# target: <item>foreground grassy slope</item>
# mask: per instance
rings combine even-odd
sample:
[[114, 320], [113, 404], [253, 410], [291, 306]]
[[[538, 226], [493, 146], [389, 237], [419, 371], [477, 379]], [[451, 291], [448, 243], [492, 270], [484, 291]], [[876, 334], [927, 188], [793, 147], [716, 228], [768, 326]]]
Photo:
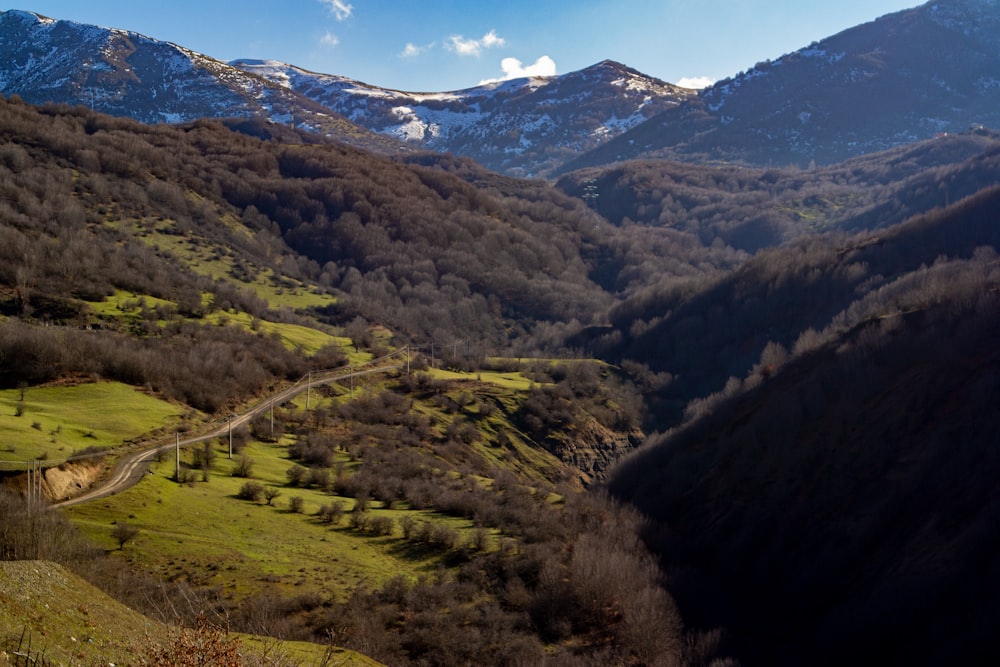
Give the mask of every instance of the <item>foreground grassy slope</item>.
[[[28, 660], [67, 666], [109, 664], [152, 664], [155, 647], [170, 647], [179, 641], [181, 631], [150, 619], [126, 607], [60, 565], [46, 561], [0, 561], [0, 652], [0, 659], [5, 665], [9, 654], [18, 653], [29, 656], [22, 664], [29, 664]], [[285, 665], [316, 665], [328, 655], [339, 666], [376, 667], [378, 663], [352, 651], [332, 648], [329, 653], [323, 646], [297, 642], [278, 642], [248, 635], [223, 636], [221, 640], [239, 645], [244, 655], [251, 654], [280, 656]]]
[[23, 630], [30, 637], [33, 651], [44, 651], [46, 658], [62, 664], [106, 664], [137, 653], [147, 641], [166, 642], [168, 628], [116, 602], [100, 591], [58, 565], [43, 561], [0, 561], [0, 625], [3, 629], [4, 648], [9, 651], [16, 646]]

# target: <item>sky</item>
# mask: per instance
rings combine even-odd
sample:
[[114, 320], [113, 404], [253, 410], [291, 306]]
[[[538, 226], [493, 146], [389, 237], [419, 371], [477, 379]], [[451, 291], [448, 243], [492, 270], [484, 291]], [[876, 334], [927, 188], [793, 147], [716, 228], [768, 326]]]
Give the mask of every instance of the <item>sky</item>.
[[23, 9], [55, 18], [130, 30], [185, 47], [223, 61], [244, 58], [278, 60], [313, 71], [349, 77], [375, 86], [413, 92], [441, 92], [468, 88], [484, 82], [528, 75], [565, 74], [610, 58], [663, 81], [699, 88], [883, 15], [922, 4], [922, 0], [622, 0], [173, 0], [9, 0], [4, 9]]

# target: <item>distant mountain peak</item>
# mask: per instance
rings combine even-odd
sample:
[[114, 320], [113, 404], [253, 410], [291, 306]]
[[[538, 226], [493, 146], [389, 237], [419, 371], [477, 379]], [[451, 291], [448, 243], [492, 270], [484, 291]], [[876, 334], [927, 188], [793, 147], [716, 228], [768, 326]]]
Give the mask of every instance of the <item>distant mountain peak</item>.
[[376, 132], [387, 134], [414, 146], [471, 157], [494, 170], [521, 175], [546, 175], [571, 156], [586, 151], [692, 96], [691, 92], [643, 74], [609, 59], [578, 71], [556, 76], [522, 78], [485, 84], [461, 90], [444, 92], [409, 92], [380, 88], [340, 76], [317, 73], [275, 61], [242, 59], [230, 64], [286, 87]]
[[933, 0], [919, 7], [894, 13], [844, 31], [723, 80], [691, 99], [568, 164], [566, 170], [636, 158], [661, 158], [700, 162], [732, 162], [766, 166], [825, 164], [975, 126], [1000, 128], [1000, 0]]

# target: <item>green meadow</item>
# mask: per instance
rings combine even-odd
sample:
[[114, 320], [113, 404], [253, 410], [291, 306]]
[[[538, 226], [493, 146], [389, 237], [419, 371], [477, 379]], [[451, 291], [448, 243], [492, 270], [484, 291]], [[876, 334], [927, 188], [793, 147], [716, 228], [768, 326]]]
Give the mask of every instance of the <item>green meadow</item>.
[[117, 382], [93, 382], [66, 386], [48, 386], [0, 390], [0, 461], [20, 462], [39, 458], [58, 461], [81, 449], [95, 447], [105, 448], [114, 447], [160, 428], [177, 423], [184, 411], [182, 407], [159, 399], [133, 387]]
[[[321, 506], [340, 501], [348, 513], [354, 506], [354, 499], [337, 497], [318, 489], [287, 487], [286, 471], [295, 463], [287, 457], [287, 445], [252, 442], [230, 461], [225, 443], [215, 442], [216, 460], [205, 482], [200, 470], [194, 471], [194, 481], [182, 485], [174, 481], [175, 461], [171, 454], [151, 467], [150, 474], [138, 485], [116, 496], [67, 509], [69, 517], [100, 545], [113, 552], [118, 548], [110, 533], [116, 523], [123, 520], [139, 528], [139, 535], [122, 549], [120, 555], [167, 580], [183, 579], [200, 586], [218, 586], [229, 599], [238, 599], [259, 589], [261, 581], [272, 583], [289, 593], [313, 591], [341, 598], [357, 587], [373, 588], [400, 574], [413, 580], [434, 574], [442, 564], [439, 552], [404, 541], [397, 521], [406, 514], [417, 521], [445, 524], [455, 529], [463, 539], [473, 528], [471, 521], [449, 517], [428, 510], [388, 509], [373, 501], [369, 514], [393, 518], [397, 524], [392, 535], [377, 536], [350, 528], [347, 513], [338, 525], [324, 524], [315, 516]], [[237, 495], [246, 480], [231, 474], [242, 454], [253, 459], [253, 480], [281, 490], [274, 502], [240, 500]], [[302, 498], [301, 512], [290, 512], [289, 499]], [[351, 465], [345, 453], [339, 462], [349, 469]]]

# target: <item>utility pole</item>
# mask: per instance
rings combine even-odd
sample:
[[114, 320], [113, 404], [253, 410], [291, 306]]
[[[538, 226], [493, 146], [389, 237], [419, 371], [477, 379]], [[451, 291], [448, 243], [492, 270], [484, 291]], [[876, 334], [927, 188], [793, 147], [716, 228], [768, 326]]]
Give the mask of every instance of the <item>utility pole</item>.
[[308, 371], [307, 388], [307, 403], [306, 407], [307, 411], [310, 409], [311, 395], [311, 370]]
[[27, 460], [25, 464], [26, 466], [26, 498], [29, 511], [34, 510], [35, 500], [35, 478], [34, 480], [35, 469], [37, 462], [32, 460]]
[[229, 451], [229, 459], [232, 459], [233, 447], [233, 438], [232, 425], [233, 415], [231, 412], [228, 417], [228, 429]]
[[180, 481], [180, 464], [179, 441], [179, 433], [175, 433], [175, 453], [176, 457], [175, 472], [175, 481], [179, 483]]
[[272, 440], [274, 436], [274, 401], [273, 396], [270, 402], [270, 431]]

